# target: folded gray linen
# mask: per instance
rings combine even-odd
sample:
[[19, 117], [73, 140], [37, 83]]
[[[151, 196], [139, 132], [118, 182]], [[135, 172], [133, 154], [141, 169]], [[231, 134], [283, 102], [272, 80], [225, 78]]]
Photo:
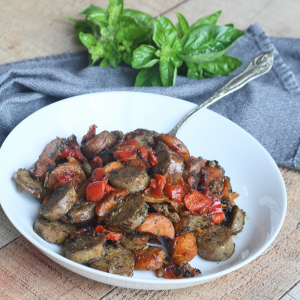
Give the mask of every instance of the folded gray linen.
[[[233, 74], [239, 73], [252, 58], [262, 52], [273, 51], [274, 55], [274, 63], [270, 72], [249, 83], [241, 89], [227, 96], [211, 106], [210, 109], [228, 118], [243, 128], [259, 141], [267, 150], [279, 166], [284, 166], [289, 168], [300, 169], [300, 90], [298, 82], [300, 82], [300, 40], [284, 38], [269, 38], [257, 24], [253, 24], [245, 31], [246, 35], [239, 39], [228, 54], [243, 60], [244, 65], [237, 70]], [[116, 70], [112, 68], [87, 67], [88, 59], [86, 52], [74, 52], [53, 56], [33, 59], [8, 64], [0, 66], [0, 146], [15, 126], [32, 113], [45, 106], [59, 100], [78, 95], [96, 92], [119, 91], [135, 91], [160, 94], [183, 99], [198, 104], [203, 102], [231, 78], [225, 77], [207, 79], [198, 81], [181, 76], [177, 77], [176, 87], [133, 87], [137, 71], [127, 66], [123, 65]]]

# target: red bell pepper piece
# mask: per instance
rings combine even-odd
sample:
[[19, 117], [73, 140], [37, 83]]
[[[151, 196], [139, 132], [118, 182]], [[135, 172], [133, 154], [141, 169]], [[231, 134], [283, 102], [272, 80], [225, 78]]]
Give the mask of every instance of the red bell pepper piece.
[[107, 184], [105, 186], [105, 192], [108, 193], [116, 189], [113, 188], [113, 187]]
[[95, 231], [98, 233], [102, 233], [104, 229], [105, 228], [101, 225], [97, 225], [95, 228]]
[[119, 240], [122, 238], [122, 233], [113, 232], [109, 232], [104, 234], [106, 235], [105, 236], [106, 240], [118, 241]]
[[154, 166], [158, 164], [158, 157], [154, 155], [153, 150], [151, 147], [148, 148], [149, 152], [148, 150], [149, 156], [149, 160], [152, 166]]
[[66, 185], [68, 183], [72, 181], [73, 183], [74, 181], [74, 186], [76, 187], [80, 186], [79, 185], [76, 181], [72, 175], [66, 174], [58, 174], [56, 177], [57, 181], [55, 185], [54, 186], [55, 189], [62, 185]]
[[212, 222], [219, 224], [225, 219], [225, 215], [223, 211], [222, 213], [220, 213], [212, 215]]
[[142, 161], [139, 163], [139, 167], [144, 168], [150, 168], [151, 166], [148, 162]]
[[160, 197], [164, 188], [166, 184], [166, 180], [165, 176], [157, 174], [155, 174], [156, 186], [156, 187], [151, 189], [151, 193]]
[[122, 146], [118, 149], [113, 152], [113, 156], [117, 159], [124, 160], [124, 161], [131, 160], [135, 158], [136, 158], [136, 152], [137, 146], [135, 145], [124, 145], [126, 146]]
[[98, 181], [99, 181], [106, 175], [104, 169], [102, 168], [98, 168], [94, 169], [91, 175], [90, 180], [91, 183]]
[[105, 193], [105, 189], [106, 183], [105, 181], [96, 181], [98, 182], [91, 183], [87, 186], [86, 193], [86, 199], [89, 201], [97, 201], [101, 200]]
[[89, 129], [86, 135], [83, 136], [81, 143], [83, 143], [91, 139], [95, 136], [96, 132], [96, 130], [97, 126], [95, 125], [91, 125], [89, 128]]
[[103, 167], [103, 161], [99, 156], [95, 156], [91, 162], [90, 164], [92, 169], [101, 168]]
[[138, 151], [139, 156], [144, 160], [147, 160], [149, 155], [148, 150], [148, 146], [146, 145], [142, 145], [144, 146], [140, 146], [137, 151]]
[[171, 185], [169, 180], [168, 182], [167, 180], [164, 190], [164, 194], [165, 194], [170, 198], [173, 200], [174, 200], [180, 205], [182, 202], [182, 196], [183, 188], [179, 185]]
[[81, 151], [74, 147], [67, 147], [62, 151], [61, 156], [63, 158], [69, 156], [70, 156], [78, 160], [78, 161], [82, 163], [86, 163], [87, 162], [87, 158], [83, 155]]
[[165, 277], [165, 278], [170, 279], [181, 279], [182, 277], [177, 275], [178, 271], [178, 267], [175, 263], [173, 259], [169, 258], [165, 261], [163, 268], [163, 273]]
[[205, 212], [205, 210], [210, 208], [212, 204], [213, 203], [211, 199], [205, 196], [196, 190], [191, 190], [191, 191], [188, 195], [184, 197], [183, 201], [188, 210], [192, 212], [199, 212], [200, 210], [203, 212]]
[[139, 143], [136, 141], [132, 139], [130, 139], [122, 143], [122, 146], [129, 145], [134, 145], [138, 147], [139, 147]]

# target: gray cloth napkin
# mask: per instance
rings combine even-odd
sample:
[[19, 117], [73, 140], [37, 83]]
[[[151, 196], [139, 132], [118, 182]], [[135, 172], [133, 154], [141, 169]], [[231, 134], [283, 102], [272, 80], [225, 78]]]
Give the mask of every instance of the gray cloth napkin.
[[[252, 58], [262, 52], [273, 51], [274, 55], [274, 64], [272, 70], [267, 74], [249, 83], [243, 88], [212, 105], [210, 109], [226, 117], [242, 127], [259, 141], [267, 150], [279, 166], [300, 169], [300, 90], [298, 82], [300, 82], [300, 40], [283, 38], [269, 38], [258, 25], [254, 24], [247, 29], [245, 35], [237, 41], [228, 54], [238, 58], [245, 64], [234, 73], [239, 73]], [[37, 110], [55, 101], [77, 95], [96, 92], [117, 91], [134, 91], [154, 93], [171, 96], [199, 104], [203, 102], [230, 79], [230, 77], [215, 78], [198, 81], [178, 76], [176, 86], [167, 88], [155, 87], [147, 87], [141, 88], [133, 87], [137, 71], [127, 66], [121, 66], [116, 70], [111, 68], [87, 67], [88, 59], [86, 52], [77, 52], [16, 62], [0, 66], [0, 146], [13, 128], [25, 118]]]

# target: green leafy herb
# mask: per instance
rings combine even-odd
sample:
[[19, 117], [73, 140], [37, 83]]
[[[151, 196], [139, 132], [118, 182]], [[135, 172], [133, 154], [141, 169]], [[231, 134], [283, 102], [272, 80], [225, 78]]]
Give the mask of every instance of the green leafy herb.
[[99, 61], [101, 67], [110, 67], [117, 68], [122, 61], [136, 69], [140, 70], [136, 78], [135, 86], [170, 86], [175, 85], [178, 72], [194, 79], [202, 79], [228, 75], [243, 64], [238, 59], [226, 55], [237, 39], [242, 36], [244, 32], [234, 28], [233, 24], [229, 24], [219, 27], [216, 23], [222, 11], [220, 11], [198, 20], [190, 26], [185, 17], [181, 13], [176, 13], [178, 20], [176, 27], [168, 18], [159, 17], [155, 20], [148, 14], [132, 9], [124, 9], [124, 0], [110, 0], [107, 9], [91, 5], [79, 13], [85, 16], [85, 20], [79, 20], [62, 13], [62, 16], [74, 22], [77, 38], [88, 50], [90, 57], [90, 66], [94, 65]]

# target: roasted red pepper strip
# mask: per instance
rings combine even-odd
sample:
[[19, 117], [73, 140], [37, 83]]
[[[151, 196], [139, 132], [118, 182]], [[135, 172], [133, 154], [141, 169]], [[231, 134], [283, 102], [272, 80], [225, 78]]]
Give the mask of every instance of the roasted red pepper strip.
[[160, 197], [164, 188], [166, 184], [166, 180], [165, 176], [159, 174], [155, 174], [156, 186], [156, 187], [151, 189], [151, 193]]
[[148, 146], [146, 145], [142, 145], [144, 146], [140, 146], [137, 151], [138, 151], [139, 156], [144, 160], [147, 160], [149, 155], [148, 150]]
[[153, 151], [151, 147], [149, 147], [148, 150], [149, 150], [148, 152], [149, 156], [149, 160], [151, 164], [153, 167], [157, 165], [158, 163], [158, 157], [154, 155]]
[[225, 219], [225, 215], [223, 211], [222, 213], [212, 215], [212, 222], [219, 224]]
[[103, 161], [99, 156], [95, 156], [91, 162], [90, 164], [93, 170], [97, 168], [102, 168], [103, 166]]
[[76, 181], [72, 175], [66, 174], [58, 174], [56, 177], [57, 181], [55, 185], [54, 186], [55, 189], [62, 185], [65, 185], [70, 182], [74, 182], [74, 186], [76, 187], [80, 186], [79, 185]]
[[151, 166], [148, 162], [142, 161], [139, 163], [139, 167], [144, 168], [150, 168]]
[[174, 200], [180, 205], [182, 202], [182, 196], [183, 188], [179, 185], [171, 185], [169, 181], [167, 181], [164, 190], [164, 194], [166, 195], [173, 200]]
[[165, 278], [170, 279], [181, 279], [182, 277], [177, 275], [178, 271], [178, 267], [173, 260], [169, 258], [169, 259], [165, 261], [163, 269], [163, 271]]
[[97, 201], [101, 200], [105, 193], [106, 182], [104, 181], [96, 181], [98, 182], [91, 183], [87, 186], [86, 193], [86, 199], [89, 201]]
[[104, 177], [105, 173], [104, 169], [102, 168], [97, 168], [94, 170], [93, 171], [90, 178], [90, 182], [92, 183], [98, 181], [99, 181]]
[[136, 145], [134, 146], [139, 147], [139, 143], [136, 141], [132, 139], [130, 139], [122, 143], [122, 146], [129, 145]]
[[122, 238], [122, 233], [113, 232], [109, 232], [104, 234], [106, 235], [105, 236], [106, 240], [118, 241], [119, 240]]
[[102, 233], [104, 229], [105, 228], [101, 225], [97, 225], [95, 228], [95, 231], [98, 233]]
[[89, 128], [88, 132], [87, 134], [83, 136], [81, 143], [85, 142], [91, 139], [95, 136], [96, 132], [96, 130], [97, 126], [95, 125], [91, 125]]
[[213, 203], [213, 201], [209, 198], [205, 196], [196, 190], [191, 190], [191, 191], [188, 195], [184, 197], [183, 201], [188, 210], [192, 212], [198, 212], [200, 211], [204, 213], [206, 210], [210, 208]]
[[113, 156], [117, 159], [124, 160], [124, 161], [131, 160], [135, 158], [136, 158], [136, 152], [137, 146], [135, 145], [124, 145], [126, 146], [122, 146], [118, 149], [113, 152]]
[[62, 159], [63, 158], [69, 156], [75, 158], [82, 163], [86, 163], [87, 162], [87, 158], [81, 153], [81, 151], [74, 147], [66, 147], [61, 154]]
[[106, 184], [105, 188], [105, 192], [108, 193], [111, 191], [115, 190], [113, 187], [107, 184]]

